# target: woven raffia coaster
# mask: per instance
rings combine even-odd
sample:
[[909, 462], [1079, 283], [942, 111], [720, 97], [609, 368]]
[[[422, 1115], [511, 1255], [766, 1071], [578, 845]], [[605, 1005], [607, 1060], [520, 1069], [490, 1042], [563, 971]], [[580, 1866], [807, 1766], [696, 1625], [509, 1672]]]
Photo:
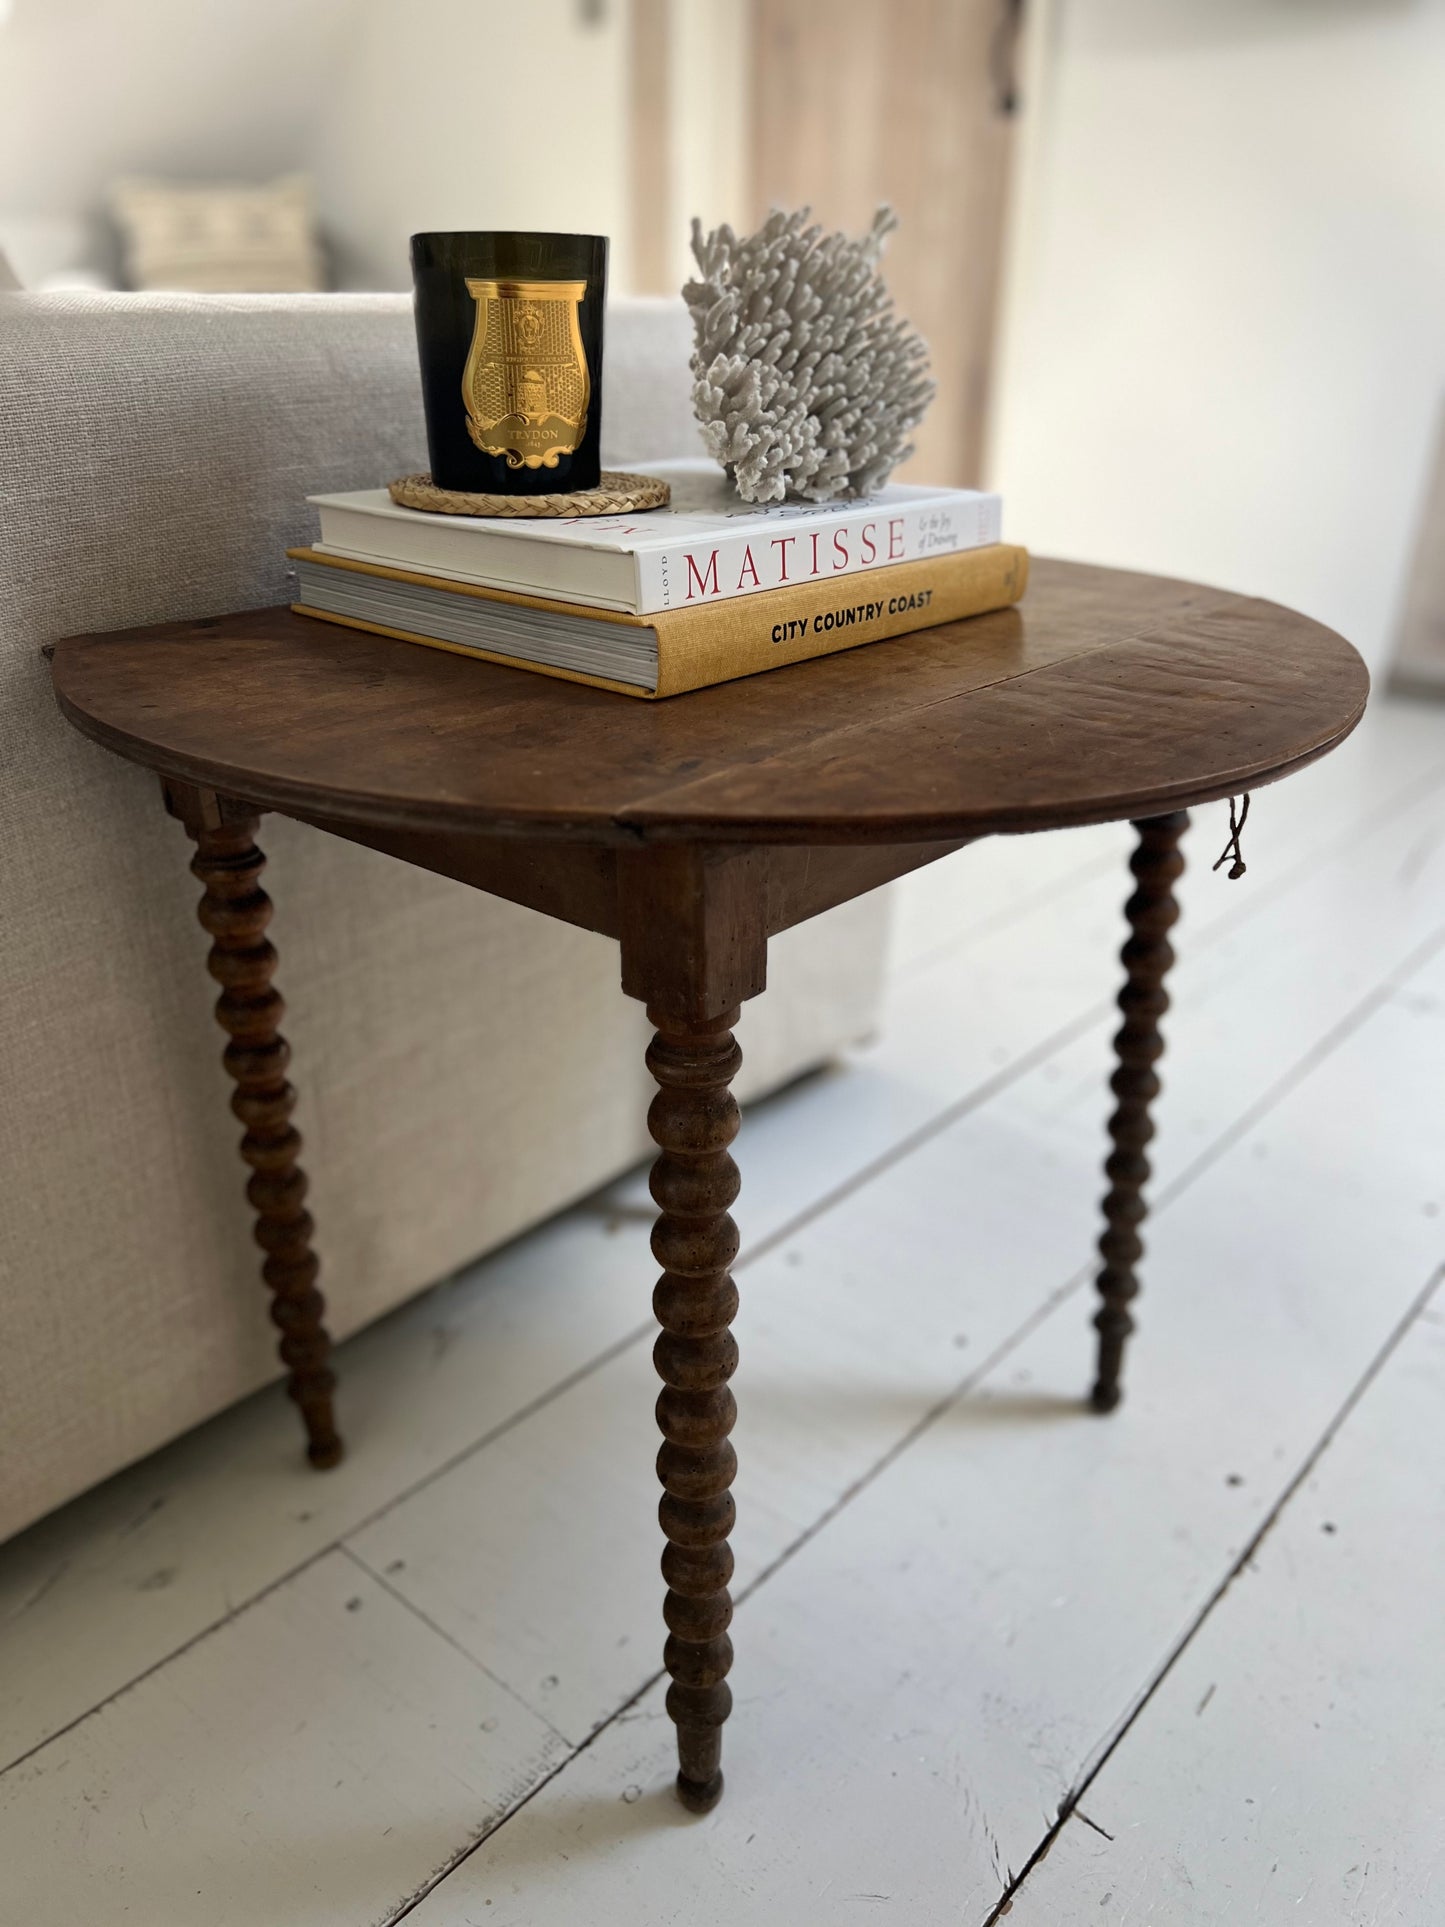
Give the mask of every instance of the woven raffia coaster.
[[388, 484], [390, 498], [400, 506], [427, 512], [482, 517], [575, 517], [637, 512], [666, 506], [670, 499], [670, 487], [665, 481], [635, 473], [603, 470], [597, 489], [538, 495], [511, 495], [452, 491], [435, 486], [429, 473], [410, 474]]

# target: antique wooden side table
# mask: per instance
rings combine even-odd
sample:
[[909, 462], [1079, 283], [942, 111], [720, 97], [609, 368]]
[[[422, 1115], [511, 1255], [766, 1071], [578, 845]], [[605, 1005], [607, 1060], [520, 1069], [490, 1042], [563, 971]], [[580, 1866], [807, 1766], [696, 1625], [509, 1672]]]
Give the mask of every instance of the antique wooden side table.
[[1356, 725], [1369, 684], [1358, 654], [1329, 630], [1276, 606], [1166, 579], [1040, 562], [1022, 607], [651, 705], [273, 610], [60, 642], [53, 655], [61, 709], [86, 736], [160, 773], [168, 806], [192, 838], [226, 1054], [280, 1347], [317, 1466], [339, 1458], [323, 1307], [298, 1149], [256, 831], [261, 811], [276, 811], [620, 941], [622, 990], [645, 1002], [656, 1031], [646, 1059], [660, 1088], [653, 1105], [657, 1345], [668, 1710], [678, 1729], [680, 1797], [701, 1812], [720, 1797], [722, 1727], [728, 1712], [735, 1341], [734, 1099], [736, 1008], [764, 989], [768, 936], [981, 838], [1126, 818], [1137, 824], [1102, 1239], [1096, 1408], [1114, 1407], [1136, 1280], [1174, 898], [1188, 806], [1252, 790], [1322, 756]]

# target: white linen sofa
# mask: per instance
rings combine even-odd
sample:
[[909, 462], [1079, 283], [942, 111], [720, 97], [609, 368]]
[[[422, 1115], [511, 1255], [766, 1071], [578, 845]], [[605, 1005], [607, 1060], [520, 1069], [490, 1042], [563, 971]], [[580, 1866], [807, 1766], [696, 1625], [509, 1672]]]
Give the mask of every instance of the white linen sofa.
[[[75, 735], [54, 707], [42, 646], [58, 636], [283, 601], [286, 547], [315, 533], [307, 492], [369, 485], [426, 464], [409, 300], [393, 296], [247, 297], [0, 295], [0, 1380], [0, 1538], [278, 1374], [250, 1225], [184, 832], [164, 814], [156, 782]], [[626, 1168], [647, 1152], [644, 1013], [620, 994], [615, 945], [272, 815], [261, 826], [308, 1168], [332, 1334], [342, 1336]], [[769, 992], [744, 1015], [745, 1096], [780, 1083], [870, 1027], [881, 973], [885, 913], [877, 898], [848, 906], [774, 942]], [[681, 302], [615, 302], [609, 316], [604, 382], [604, 459], [636, 462], [692, 447]]]

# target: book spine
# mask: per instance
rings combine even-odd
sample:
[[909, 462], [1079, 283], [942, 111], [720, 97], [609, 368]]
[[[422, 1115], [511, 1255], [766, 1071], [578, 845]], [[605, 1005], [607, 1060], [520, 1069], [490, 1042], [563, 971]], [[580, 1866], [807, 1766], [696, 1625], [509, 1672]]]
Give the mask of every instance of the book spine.
[[1027, 584], [1028, 557], [1022, 548], [997, 543], [928, 560], [894, 565], [880, 581], [823, 582], [758, 598], [733, 598], [706, 610], [662, 612], [652, 618], [658, 636], [659, 676], [656, 696], [665, 697], [1003, 608], [1021, 599]]
[[755, 593], [820, 585], [877, 568], [888, 568], [999, 543], [1001, 526], [1001, 499], [996, 495], [964, 492], [890, 509], [861, 507], [856, 513], [831, 517], [825, 527], [797, 529], [784, 519], [766, 529], [638, 552], [638, 613], [691, 610]]

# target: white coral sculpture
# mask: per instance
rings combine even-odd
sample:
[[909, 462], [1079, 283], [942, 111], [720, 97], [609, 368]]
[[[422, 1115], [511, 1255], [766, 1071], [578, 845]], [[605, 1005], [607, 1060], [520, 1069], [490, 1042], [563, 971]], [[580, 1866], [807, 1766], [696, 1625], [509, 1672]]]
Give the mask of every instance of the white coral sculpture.
[[692, 249], [701, 275], [683, 287], [695, 328], [693, 404], [707, 449], [731, 475], [740, 496], [748, 502], [821, 501], [872, 493], [913, 450], [907, 438], [922, 418], [935, 391], [925, 343], [898, 313], [876, 269], [885, 240], [898, 221], [885, 205], [860, 241], [808, 224], [811, 210], [773, 211], [759, 231], [740, 240], [726, 224], [704, 236], [698, 219], [692, 221]]

